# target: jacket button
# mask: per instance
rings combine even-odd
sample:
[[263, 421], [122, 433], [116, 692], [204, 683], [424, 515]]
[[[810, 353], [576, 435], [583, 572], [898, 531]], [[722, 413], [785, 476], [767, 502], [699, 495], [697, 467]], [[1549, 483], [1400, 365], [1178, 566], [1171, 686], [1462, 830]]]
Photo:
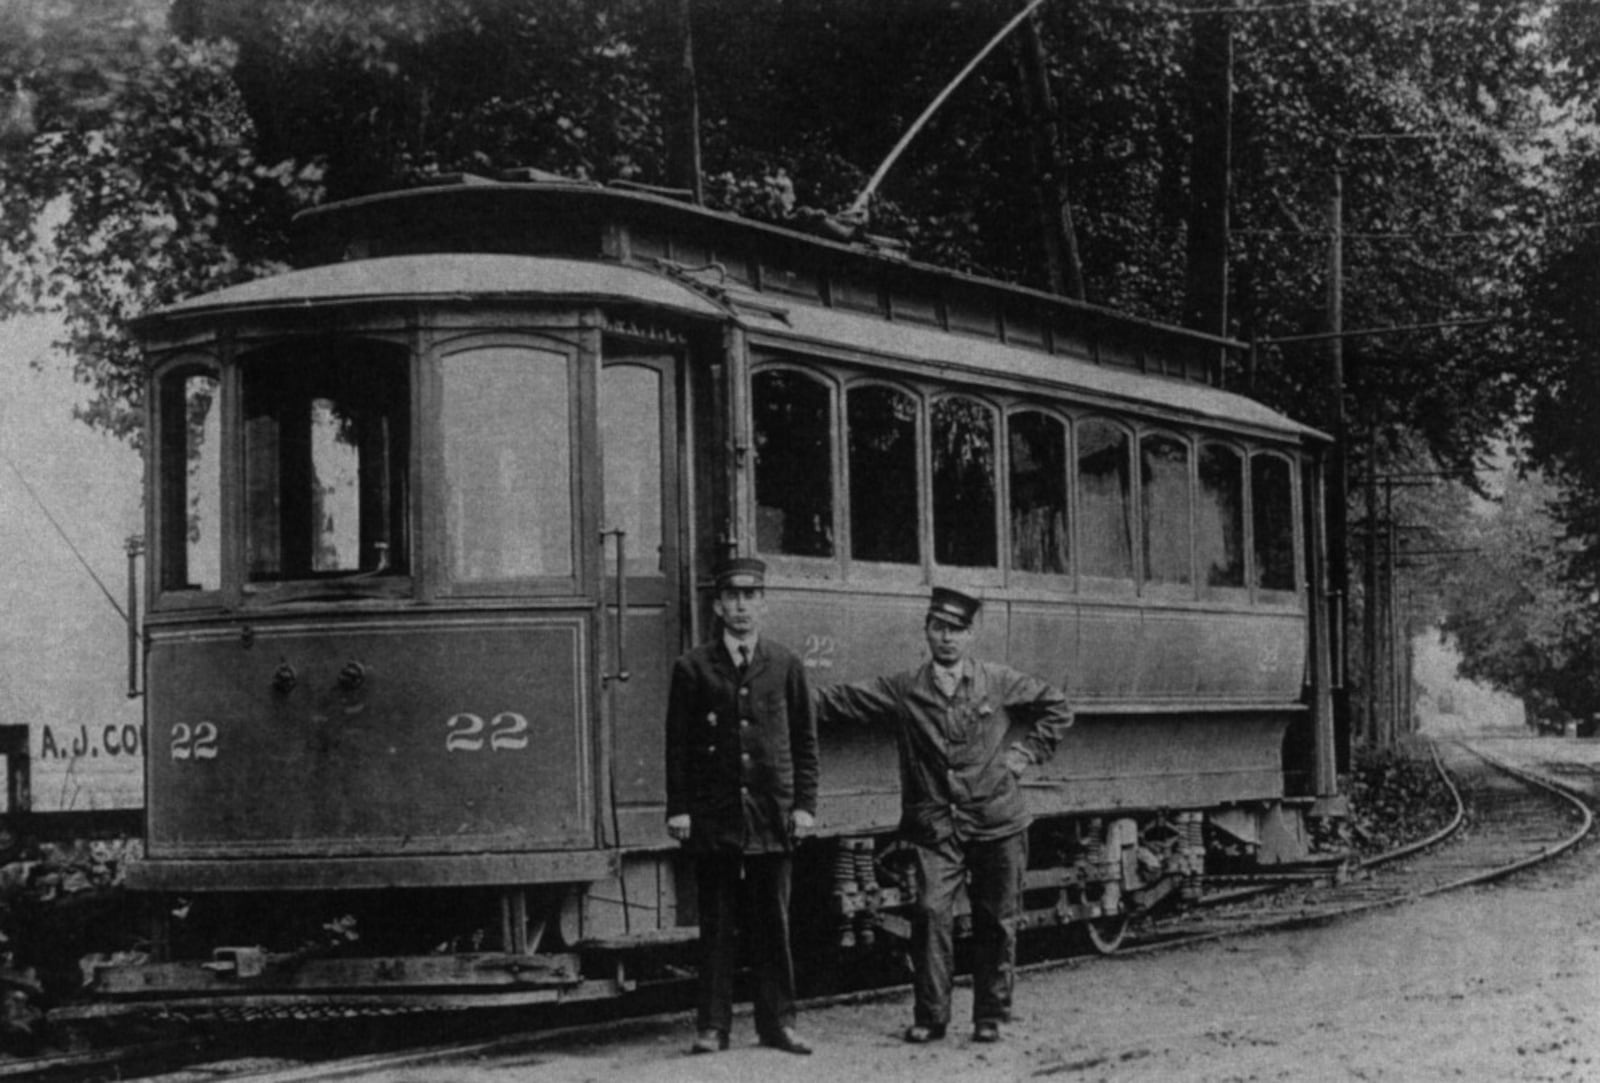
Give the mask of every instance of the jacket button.
[[740, 723], [742, 727], [747, 727], [751, 725], [751, 720], [747, 718], [743, 718]]
[[717, 747], [714, 743], [708, 746], [708, 752], [713, 753], [716, 751]]
[[742, 686], [739, 690], [739, 694], [743, 696], [749, 694], [749, 687]]

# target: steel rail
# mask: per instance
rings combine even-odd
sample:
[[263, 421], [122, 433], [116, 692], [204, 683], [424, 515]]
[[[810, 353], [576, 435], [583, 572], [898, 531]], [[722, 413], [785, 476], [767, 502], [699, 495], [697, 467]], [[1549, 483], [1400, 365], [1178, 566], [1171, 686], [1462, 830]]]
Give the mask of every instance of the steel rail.
[[[1396, 907], [1450, 891], [1498, 880], [1562, 855], [1594, 831], [1594, 810], [1568, 785], [1507, 763], [1459, 739], [1451, 742], [1492, 768], [1554, 797], [1578, 813], [1579, 826], [1559, 840], [1516, 859], [1460, 877], [1312, 913], [1268, 914], [1237, 923], [1133, 943], [1118, 950], [1114, 955], [1145, 955], [1241, 936], [1327, 925], [1348, 917]], [[368, 1054], [319, 1063], [284, 1065], [235, 1073], [227, 1072], [225, 1063], [206, 1066], [210, 1078], [236, 1083], [308, 1083], [418, 1067], [463, 1058], [482, 1058], [524, 1052], [568, 1040], [588, 1039], [621, 1026], [646, 1029], [671, 1027], [683, 1023], [684, 1011], [679, 1009], [593, 1023], [587, 1022], [486, 1039], [448, 1042], [407, 1050]], [[1456, 807], [1449, 824], [1426, 837], [1363, 860], [1357, 868], [1368, 870], [1428, 851], [1455, 836], [1466, 821], [1466, 800], [1442, 758], [1438, 741], [1429, 750]], [[800, 1006], [808, 1010], [876, 1002], [905, 994], [910, 985], [904, 982], [806, 998]], [[112, 1065], [117, 1051], [108, 1050], [99, 1055], [79, 1054], [0, 1066], [0, 1078], [45, 1073], [52, 1068]], [[1018, 966], [1019, 973], [1035, 973], [1088, 964], [1100, 955], [1077, 955], [1040, 960]], [[1251, 895], [1271, 893], [1292, 885], [1276, 885], [1224, 894], [1223, 904]], [[152, 1051], [147, 1047], [129, 1047], [126, 1055], [146, 1059]], [[969, 976], [957, 977], [958, 984], [970, 984]]]

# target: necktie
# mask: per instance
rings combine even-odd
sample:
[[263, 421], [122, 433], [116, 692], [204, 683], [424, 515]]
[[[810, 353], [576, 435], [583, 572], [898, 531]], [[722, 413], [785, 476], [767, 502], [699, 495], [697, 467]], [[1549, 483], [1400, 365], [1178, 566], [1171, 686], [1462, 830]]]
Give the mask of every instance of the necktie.
[[738, 647], [738, 670], [742, 676], [748, 670], [750, 659], [750, 650], [748, 646], [742, 645]]

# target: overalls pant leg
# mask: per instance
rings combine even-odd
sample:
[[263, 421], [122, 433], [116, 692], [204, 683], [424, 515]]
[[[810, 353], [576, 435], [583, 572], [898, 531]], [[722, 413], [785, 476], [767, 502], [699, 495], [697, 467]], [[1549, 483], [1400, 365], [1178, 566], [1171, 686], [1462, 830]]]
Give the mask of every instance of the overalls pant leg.
[[1002, 839], [967, 843], [965, 857], [970, 876], [968, 890], [972, 919], [974, 1022], [1004, 1022], [1009, 1019], [1014, 987], [1017, 927], [1021, 909], [1022, 887], [1027, 861], [1027, 832], [1022, 831]]
[[943, 1027], [949, 1024], [954, 961], [953, 942], [953, 903], [966, 875], [960, 844], [952, 837], [931, 846], [914, 844], [918, 885], [913, 924], [912, 953], [914, 968], [914, 1023], [927, 1026]]

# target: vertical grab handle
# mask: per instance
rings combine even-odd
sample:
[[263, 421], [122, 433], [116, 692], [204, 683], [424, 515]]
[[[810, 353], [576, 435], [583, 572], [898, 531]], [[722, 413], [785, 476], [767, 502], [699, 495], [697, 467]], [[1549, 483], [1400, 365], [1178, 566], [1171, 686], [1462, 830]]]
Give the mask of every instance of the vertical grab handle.
[[128, 667], [126, 696], [131, 699], [143, 694], [140, 685], [141, 641], [139, 621], [137, 580], [138, 558], [143, 554], [143, 538], [133, 534], [126, 539], [125, 548], [127, 559], [127, 611], [126, 615]]
[[607, 536], [615, 535], [617, 542], [616, 591], [615, 649], [615, 662], [616, 672], [602, 675], [603, 684], [612, 681], [627, 682], [631, 675], [627, 668], [625, 624], [626, 606], [626, 566], [625, 545], [626, 531], [619, 528], [599, 532], [603, 551]]

